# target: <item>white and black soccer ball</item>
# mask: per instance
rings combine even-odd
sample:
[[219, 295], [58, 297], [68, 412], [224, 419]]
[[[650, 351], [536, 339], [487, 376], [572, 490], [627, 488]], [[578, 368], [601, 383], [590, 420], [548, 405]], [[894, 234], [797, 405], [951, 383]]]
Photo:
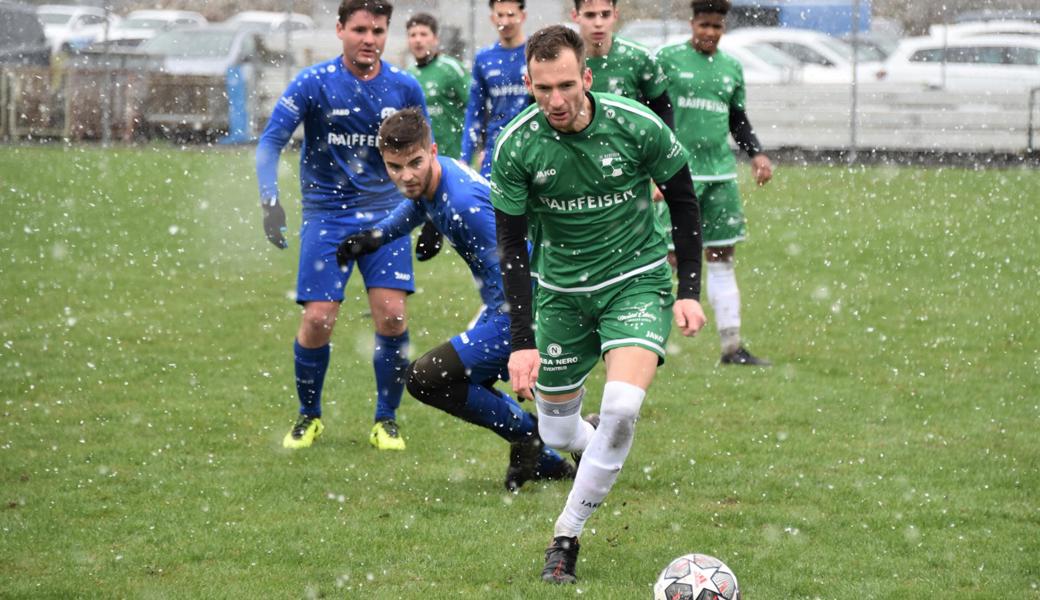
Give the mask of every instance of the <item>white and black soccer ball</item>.
[[675, 559], [663, 570], [654, 586], [654, 600], [740, 600], [741, 596], [736, 577], [731, 569], [717, 558], [703, 554], [688, 554]]

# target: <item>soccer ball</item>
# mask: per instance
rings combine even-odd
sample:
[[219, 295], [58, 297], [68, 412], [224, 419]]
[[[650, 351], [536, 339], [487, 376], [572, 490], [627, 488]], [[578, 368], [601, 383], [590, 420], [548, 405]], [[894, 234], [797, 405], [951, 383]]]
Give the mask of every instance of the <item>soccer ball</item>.
[[654, 586], [654, 600], [740, 600], [741, 596], [736, 577], [730, 568], [717, 558], [703, 554], [687, 554], [674, 560], [663, 570]]

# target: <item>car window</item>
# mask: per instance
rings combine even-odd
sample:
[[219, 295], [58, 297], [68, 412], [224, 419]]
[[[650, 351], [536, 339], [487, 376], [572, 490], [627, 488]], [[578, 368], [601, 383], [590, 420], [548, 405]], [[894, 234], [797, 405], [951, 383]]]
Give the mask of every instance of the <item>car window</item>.
[[912, 55], [909, 59], [910, 62], [916, 62], [935, 63], [942, 62], [944, 53], [942, 48], [930, 48], [919, 50]]
[[803, 63], [810, 64], [815, 64], [825, 66], [834, 66], [834, 63], [820, 53], [807, 46], [801, 44], [790, 42], [771, 42], [773, 46], [795, 58]]
[[1008, 49], [1008, 63], [1014, 65], [1040, 66], [1040, 50], [1031, 48], [1012, 47]]
[[953, 47], [947, 48], [947, 62], [953, 63], [972, 64], [1002, 64], [1004, 60], [1005, 49], [1001, 47], [979, 46], [967, 46], [965, 47]]
[[101, 24], [105, 22], [105, 18], [101, 16], [93, 15], [88, 15], [84, 17], [84, 23], [88, 25], [94, 25]]
[[44, 25], [65, 25], [69, 23], [70, 19], [70, 15], [61, 13], [55, 13], [41, 12], [37, 14], [39, 19]]

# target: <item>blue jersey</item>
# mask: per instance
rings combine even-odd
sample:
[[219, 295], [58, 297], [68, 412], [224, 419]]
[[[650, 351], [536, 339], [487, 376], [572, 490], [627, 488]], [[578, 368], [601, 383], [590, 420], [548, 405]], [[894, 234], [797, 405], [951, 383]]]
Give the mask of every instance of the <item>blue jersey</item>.
[[386, 242], [405, 236], [416, 227], [428, 220], [443, 234], [468, 265], [480, 289], [481, 298], [490, 311], [501, 311], [505, 300], [497, 250], [494, 207], [490, 203], [489, 184], [484, 178], [457, 160], [438, 156], [437, 160], [442, 168], [441, 179], [432, 199], [420, 199], [402, 202], [384, 219], [373, 227], [382, 231]]
[[480, 171], [486, 178], [490, 173], [491, 158], [499, 132], [531, 102], [523, 77], [526, 71], [525, 44], [507, 50], [497, 43], [481, 51], [475, 57], [472, 72], [472, 80], [463, 133], [461, 161], [470, 164], [482, 138], [484, 140], [485, 156]]
[[367, 81], [360, 80], [345, 67], [342, 56], [307, 68], [295, 77], [277, 103], [257, 147], [257, 170], [261, 199], [277, 197], [277, 165], [280, 152], [300, 122], [304, 124], [304, 140], [301, 153], [300, 176], [303, 204], [306, 209], [339, 210], [379, 210], [393, 207], [403, 199], [389, 178], [377, 147], [377, 133], [383, 119], [400, 109], [418, 106], [426, 113], [426, 106], [420, 85], [412, 75], [382, 60], [377, 77]]

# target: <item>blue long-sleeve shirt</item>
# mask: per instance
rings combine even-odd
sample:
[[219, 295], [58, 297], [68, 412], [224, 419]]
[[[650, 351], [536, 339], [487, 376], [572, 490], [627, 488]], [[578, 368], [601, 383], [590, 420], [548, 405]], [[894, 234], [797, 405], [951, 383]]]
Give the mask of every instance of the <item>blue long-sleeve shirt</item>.
[[485, 152], [480, 173], [486, 177], [490, 175], [491, 158], [498, 133], [531, 102], [523, 78], [526, 69], [525, 44], [508, 49], [497, 43], [479, 52], [474, 59], [469, 98], [463, 132], [461, 160], [468, 165], [483, 140]]
[[468, 265], [480, 291], [481, 298], [489, 310], [502, 311], [505, 298], [497, 249], [494, 209], [490, 202], [490, 190], [486, 180], [467, 166], [453, 158], [437, 157], [442, 170], [440, 182], [432, 198], [403, 201], [386, 217], [372, 227], [383, 232], [383, 240], [387, 242], [407, 235], [415, 228], [428, 220], [443, 234]]
[[292, 81], [279, 100], [259, 141], [256, 154], [256, 167], [261, 199], [278, 198], [277, 169], [280, 154], [301, 122], [304, 127], [304, 138], [300, 161], [300, 182], [304, 208], [323, 210], [386, 210], [394, 206], [403, 199], [389, 178], [376, 145], [378, 128], [384, 118], [403, 108], [417, 106], [427, 112], [421, 87], [412, 75], [383, 61], [378, 76], [368, 81], [361, 81], [345, 67], [342, 56], [304, 69]]

